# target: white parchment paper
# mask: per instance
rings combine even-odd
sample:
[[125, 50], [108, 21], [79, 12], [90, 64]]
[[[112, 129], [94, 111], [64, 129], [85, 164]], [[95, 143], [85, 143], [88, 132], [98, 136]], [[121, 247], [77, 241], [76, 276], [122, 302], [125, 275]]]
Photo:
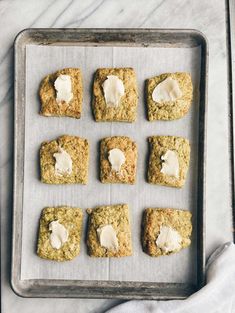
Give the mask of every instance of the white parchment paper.
[[[26, 89], [25, 148], [24, 201], [21, 279], [67, 279], [100, 280], [144, 281], [159, 282], [188, 282], [195, 283], [197, 274], [196, 225], [197, 192], [196, 188], [197, 178], [197, 161], [198, 91], [200, 75], [200, 48], [116, 47], [43, 46], [28, 45], [26, 52]], [[92, 84], [94, 71], [100, 67], [133, 67], [137, 73], [139, 92], [138, 121], [132, 124], [126, 123], [96, 123], [93, 118], [91, 110]], [[85, 242], [86, 218], [85, 208], [100, 205], [118, 204], [119, 203], [129, 203], [132, 226], [133, 256], [119, 259], [91, 258], [87, 255]], [[58, 206], [60, 205], [77, 206], [83, 208], [85, 217], [80, 256], [71, 261], [61, 263], [40, 259], [36, 254], [36, 247], [39, 219], [42, 209], [47, 206]], [[89, 139], [90, 145], [89, 185], [85, 186], [79, 185], [47, 185], [40, 182], [39, 177], [39, 149], [42, 141], [54, 139], [63, 134], [77, 135]], [[142, 213], [145, 207], [168, 207], [189, 209], [193, 214], [193, 224], [194, 228], [191, 247], [171, 256], [152, 258], [142, 252], [140, 237], [140, 229]], [[146, 112], [144, 98], [144, 80], [163, 72], [187, 71], [191, 73], [194, 87], [194, 101], [188, 115], [176, 121], [148, 122], [146, 118]], [[190, 167], [186, 184], [183, 189], [179, 189], [151, 185], [147, 183], [145, 179], [148, 150], [147, 137], [152, 135], [172, 135], [185, 136], [190, 140], [192, 148]], [[64, 67], [78, 67], [82, 69], [84, 81], [84, 97], [82, 118], [78, 120], [70, 118], [43, 117], [38, 114], [40, 107], [38, 96], [38, 90], [40, 82], [44, 76]], [[128, 135], [137, 142], [139, 154], [138, 163], [137, 183], [133, 186], [125, 185], [108, 185], [100, 183], [98, 178], [99, 170], [98, 163], [99, 141], [104, 137], [114, 135]]]

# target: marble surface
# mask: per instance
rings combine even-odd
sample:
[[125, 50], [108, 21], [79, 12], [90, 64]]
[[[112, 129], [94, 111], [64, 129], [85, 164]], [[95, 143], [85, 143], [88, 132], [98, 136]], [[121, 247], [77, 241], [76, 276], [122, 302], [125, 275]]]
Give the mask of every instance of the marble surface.
[[150, 0], [146, 1], [142, 0], [131, 1], [125, 0], [101, 0], [75, 1], [57, 0], [25, 1], [16, 0], [12, 1], [0, 1], [0, 40], [1, 44], [0, 55], [0, 132], [1, 136], [0, 145], [0, 171], [1, 241], [2, 255], [1, 259], [2, 311], [14, 313], [20, 311], [25, 313], [50, 312], [81, 312], [103, 312], [120, 301], [110, 300], [59, 299], [24, 299], [15, 295], [9, 286], [11, 244], [12, 168], [13, 134], [13, 47], [13, 42], [16, 35], [20, 30], [30, 27], [147, 27], [172, 28], [194, 28], [200, 30], [207, 36], [209, 43], [209, 89], [207, 163], [207, 191], [206, 196], [207, 206], [206, 219], [207, 217], [206, 246], [207, 255], [219, 244], [232, 239], [231, 183], [229, 156], [229, 118], [226, 37], [226, 26], [225, 1], [217, 0], [199, 1], [187, 0]]

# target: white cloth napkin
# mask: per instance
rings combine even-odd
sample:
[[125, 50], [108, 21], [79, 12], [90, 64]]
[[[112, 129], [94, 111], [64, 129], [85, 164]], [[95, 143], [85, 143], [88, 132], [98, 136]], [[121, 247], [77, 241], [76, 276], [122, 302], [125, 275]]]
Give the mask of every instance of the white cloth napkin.
[[212, 254], [208, 260], [206, 268], [206, 276], [207, 284], [200, 290], [186, 299], [182, 300], [156, 301], [132, 301], [126, 302], [111, 309], [106, 312], [107, 313], [174, 313], [235, 313], [235, 243], [230, 242], [221, 246]]

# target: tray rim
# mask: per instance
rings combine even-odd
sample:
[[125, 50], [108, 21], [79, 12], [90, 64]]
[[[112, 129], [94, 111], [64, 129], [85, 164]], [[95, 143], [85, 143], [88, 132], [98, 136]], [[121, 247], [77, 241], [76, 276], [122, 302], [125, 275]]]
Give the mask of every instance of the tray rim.
[[[102, 28], [29, 28], [21, 31], [15, 39], [14, 44], [14, 155], [13, 194], [13, 212], [12, 245], [11, 286], [14, 292], [21, 297], [32, 297], [93, 298], [139, 299], [183, 299], [202, 287], [204, 283], [205, 265], [205, 216], [206, 200], [205, 202], [206, 150], [207, 107], [208, 63], [208, 42], [204, 34], [198, 30], [190, 29], [126, 28], [119, 29], [115, 28], [106, 29]], [[19, 194], [18, 185], [23, 192], [23, 174], [24, 168], [20, 163], [24, 152], [24, 128], [18, 133], [18, 128], [24, 124], [25, 80], [19, 80], [19, 76], [25, 73], [25, 48], [27, 44], [31, 44], [36, 40], [37, 45], [60, 43], [60, 44], [69, 43], [78, 43], [78, 36], [94, 36], [97, 41], [93, 41], [94, 45], [105, 45], [104, 37], [114, 36], [117, 41], [111, 41], [111, 43], [117, 42], [126, 44], [122, 39], [124, 35], [128, 36], [132, 35], [134, 41], [128, 42], [134, 45], [149, 46], [138, 40], [141, 35], [148, 36], [157, 35], [158, 39], [157, 44], [161, 45], [168, 42], [169, 46], [179, 46], [179, 39], [183, 37], [190, 42], [201, 46], [202, 51], [201, 68], [204, 75], [201, 72], [200, 91], [199, 120], [199, 137], [198, 154], [203, 161], [198, 163], [198, 201], [197, 208], [200, 208], [197, 213], [197, 230], [202, 230], [198, 232], [197, 241], [197, 248], [199, 251], [200, 257], [197, 262], [197, 285], [188, 284], [172, 283], [128, 282], [108, 281], [89, 281], [71, 280], [37, 279], [23, 280], [20, 278], [21, 266], [21, 254], [23, 199], [23, 193]], [[85, 37], [82, 43], [89, 42]], [[173, 41], [169, 44], [169, 37]], [[62, 36], [58, 40], [58, 34]], [[20, 203], [20, 211], [18, 208]]]

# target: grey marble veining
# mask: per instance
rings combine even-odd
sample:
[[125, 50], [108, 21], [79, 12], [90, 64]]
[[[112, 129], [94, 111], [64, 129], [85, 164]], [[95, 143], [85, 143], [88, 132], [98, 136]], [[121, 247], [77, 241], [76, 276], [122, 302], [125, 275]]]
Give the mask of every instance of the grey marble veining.
[[1, 136], [0, 145], [0, 171], [1, 231], [2, 255], [1, 261], [2, 273], [2, 308], [4, 313], [21, 311], [26, 313], [49, 312], [85, 312], [103, 312], [107, 308], [117, 303], [119, 301], [107, 300], [51, 299], [23, 299], [15, 295], [9, 286], [10, 259], [12, 185], [13, 112], [13, 42], [16, 35], [20, 30], [30, 27], [142, 27], [175, 28], [194, 28], [200, 30], [207, 36], [209, 43], [209, 87], [208, 94], [209, 98], [208, 115], [207, 174], [207, 192], [206, 196], [207, 204], [207, 237], [206, 246], [208, 255], [218, 244], [232, 239], [231, 189], [230, 182], [229, 149], [228, 90], [227, 69], [225, 1], [217, 0], [199, 1], [187, 0], [147, 0], [138, 0], [134, 1], [128, 0], [67, 1], [63, 0], [23, 1], [16, 0], [12, 1], [0, 1], [0, 24], [1, 28], [0, 37], [1, 41], [0, 58], [0, 131]]

